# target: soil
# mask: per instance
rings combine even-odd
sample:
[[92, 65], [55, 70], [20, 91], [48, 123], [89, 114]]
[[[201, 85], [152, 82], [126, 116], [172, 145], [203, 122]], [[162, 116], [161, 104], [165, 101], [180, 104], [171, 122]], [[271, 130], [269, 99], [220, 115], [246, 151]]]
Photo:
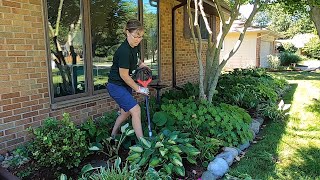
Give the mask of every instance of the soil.
[[[79, 168], [74, 168], [69, 170], [67, 169], [64, 170], [60, 169], [58, 174], [58, 170], [54, 170], [51, 168], [39, 168], [37, 169], [28, 176], [23, 178], [25, 180], [55, 180], [63, 173], [67, 175], [68, 179], [71, 178], [75, 180], [79, 178], [78, 176], [81, 174], [81, 168], [87, 164], [88, 164], [94, 161], [100, 161], [102, 160], [106, 162], [108, 159], [105, 154], [99, 153], [101, 154], [94, 154], [90, 155], [83, 160], [78, 167]], [[186, 172], [186, 176], [184, 177], [173, 177], [173, 179], [190, 180], [196, 180], [201, 177], [202, 173], [207, 169], [201, 166], [201, 162], [198, 162], [199, 165], [196, 165], [188, 163], [188, 161], [183, 161]], [[36, 167], [34, 161], [30, 161], [26, 164], [25, 164], [18, 168], [14, 169], [8, 169], [11, 173], [17, 176], [18, 173], [24, 172], [29, 169], [28, 168], [32, 167]], [[123, 161], [126, 158], [128, 154], [128, 150], [122, 149], [120, 149], [119, 155]]]

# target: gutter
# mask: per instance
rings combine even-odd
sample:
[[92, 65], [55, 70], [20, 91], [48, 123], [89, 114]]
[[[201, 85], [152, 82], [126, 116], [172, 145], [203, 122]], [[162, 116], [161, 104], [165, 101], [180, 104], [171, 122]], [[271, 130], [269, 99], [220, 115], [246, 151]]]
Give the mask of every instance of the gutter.
[[176, 29], [175, 22], [176, 17], [175, 15], [175, 11], [179, 8], [187, 4], [187, 0], [183, 0], [181, 3], [173, 7], [172, 12], [172, 43], [172, 86], [173, 88], [177, 88], [176, 81], [176, 65], [175, 54], [176, 46], [175, 33]]

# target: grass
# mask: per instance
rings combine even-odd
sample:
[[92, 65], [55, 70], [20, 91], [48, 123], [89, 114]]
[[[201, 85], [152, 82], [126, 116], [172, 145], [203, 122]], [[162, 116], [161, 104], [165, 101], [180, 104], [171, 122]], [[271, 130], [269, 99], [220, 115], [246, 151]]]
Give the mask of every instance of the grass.
[[282, 122], [277, 121], [267, 122], [258, 136], [262, 139], [256, 144], [252, 144], [240, 162], [233, 165], [227, 175], [245, 179], [286, 179], [320, 180], [320, 93], [320, 72], [306, 72], [302, 73], [296, 72], [282, 72], [280, 73], [272, 73], [273, 75], [283, 77], [287, 79], [291, 85], [291, 89], [286, 94], [283, 99], [287, 103], [291, 103], [290, 115], [286, 121]]

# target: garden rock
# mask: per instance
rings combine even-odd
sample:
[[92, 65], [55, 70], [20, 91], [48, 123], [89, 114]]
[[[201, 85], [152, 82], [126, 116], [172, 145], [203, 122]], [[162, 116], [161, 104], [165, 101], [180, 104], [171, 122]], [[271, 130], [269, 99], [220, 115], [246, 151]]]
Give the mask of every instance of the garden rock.
[[262, 125], [264, 121], [265, 120], [261, 117], [257, 117], [257, 118], [252, 119], [260, 123], [260, 125]]
[[208, 171], [206, 171], [202, 173], [201, 180], [214, 180], [218, 179], [218, 176], [215, 176], [212, 172]]
[[230, 166], [231, 166], [235, 157], [234, 155], [233, 157], [233, 153], [229, 151], [225, 151], [227, 152], [223, 152], [217, 155], [216, 158], [221, 158], [225, 160], [228, 164]]
[[260, 125], [261, 125], [258, 121], [254, 120], [253, 120], [250, 126], [250, 128], [255, 132], [253, 133], [258, 134], [259, 133]]
[[251, 132], [253, 136], [253, 139], [257, 138], [256, 137], [256, 132], [255, 134], [254, 130], [250, 129]]
[[241, 145], [240, 145], [239, 149], [242, 151], [248, 148], [250, 145], [249, 141], [247, 141], [247, 142]]
[[215, 158], [214, 161], [210, 162], [208, 167], [208, 171], [210, 171], [215, 175], [219, 177], [222, 177], [229, 169], [228, 163], [223, 159], [221, 158]]
[[241, 152], [241, 150], [236, 148], [230, 147], [225, 147], [222, 149], [226, 152], [229, 152], [233, 154], [234, 157], [238, 156]]

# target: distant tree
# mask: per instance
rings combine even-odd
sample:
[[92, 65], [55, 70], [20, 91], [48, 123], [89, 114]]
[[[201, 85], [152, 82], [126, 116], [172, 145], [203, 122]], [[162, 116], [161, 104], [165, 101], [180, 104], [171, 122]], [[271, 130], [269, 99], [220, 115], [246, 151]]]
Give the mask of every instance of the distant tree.
[[276, 2], [281, 3], [281, 5], [285, 8], [283, 9], [293, 14], [294, 14], [298, 12], [307, 14], [311, 19], [313, 22], [316, 28], [318, 36], [320, 37], [320, 0], [275, 0]]

